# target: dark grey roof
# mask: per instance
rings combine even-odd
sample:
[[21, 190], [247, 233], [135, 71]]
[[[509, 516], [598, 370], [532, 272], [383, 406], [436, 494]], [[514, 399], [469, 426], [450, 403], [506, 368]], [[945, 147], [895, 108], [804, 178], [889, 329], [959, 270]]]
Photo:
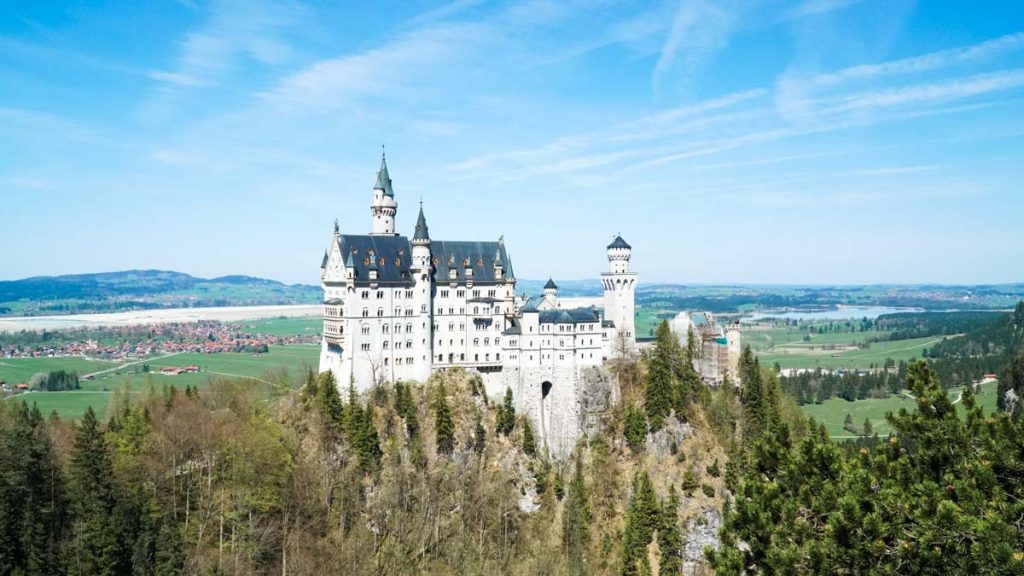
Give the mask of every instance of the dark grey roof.
[[557, 290], [557, 286], [553, 281], [553, 279], [549, 278], [549, 279], [543, 288], [546, 290], [550, 289]]
[[382, 156], [381, 166], [378, 172], [376, 182], [374, 188], [376, 190], [378, 189], [383, 191], [385, 196], [393, 197], [394, 193], [392, 187], [392, 182], [389, 175], [386, 163], [386, 159]]
[[522, 335], [521, 326], [516, 325], [509, 328], [502, 332], [502, 335]]
[[325, 250], [322, 261], [321, 268], [325, 268], [327, 263], [329, 259], [329, 255], [327, 250]]
[[540, 323], [568, 324], [591, 323], [600, 321], [600, 316], [594, 307], [587, 307], [585, 308], [561, 309], [540, 311]]
[[615, 326], [614, 322], [610, 320], [606, 320], [602, 321], [602, 327], [605, 328], [614, 328]]
[[369, 270], [377, 269], [377, 281], [379, 285], [412, 286], [415, 282], [410, 272], [411, 264], [411, 247], [407, 238], [403, 236], [363, 235], [340, 235], [338, 239], [340, 252], [346, 255], [346, 267], [355, 267], [356, 285], [363, 286], [369, 284]]
[[430, 240], [428, 227], [425, 218], [421, 201], [413, 239], [414, 241], [419, 240]]
[[607, 246], [608, 249], [615, 248], [620, 248], [631, 249], [631, 246], [620, 236], [622, 235], [617, 235], [613, 242]]
[[343, 304], [345, 300], [338, 298], [333, 298], [325, 301], [324, 304], [332, 305], [336, 305]]
[[432, 241], [431, 246], [432, 263], [435, 270], [435, 280], [440, 283], [449, 282], [451, 269], [456, 270], [456, 277], [459, 282], [465, 282], [467, 263], [472, 269], [472, 279], [475, 284], [497, 283], [494, 272], [496, 257], [503, 269], [504, 278], [513, 278], [511, 262], [505, 249], [503, 242], [445, 241]]
[[527, 313], [538, 312], [537, 304], [537, 300], [531, 297], [525, 301], [520, 309], [520, 312]]

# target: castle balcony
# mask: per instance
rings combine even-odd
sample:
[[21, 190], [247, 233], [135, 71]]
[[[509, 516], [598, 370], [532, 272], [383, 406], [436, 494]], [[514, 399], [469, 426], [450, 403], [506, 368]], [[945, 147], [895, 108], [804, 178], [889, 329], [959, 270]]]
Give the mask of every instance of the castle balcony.
[[344, 347], [345, 345], [345, 336], [338, 334], [327, 334], [323, 336], [325, 340], [329, 345]]

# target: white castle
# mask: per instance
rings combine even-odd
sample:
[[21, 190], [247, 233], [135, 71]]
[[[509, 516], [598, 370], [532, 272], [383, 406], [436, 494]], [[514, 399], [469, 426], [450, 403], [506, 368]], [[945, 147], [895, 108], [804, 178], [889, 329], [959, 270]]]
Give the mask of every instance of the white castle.
[[360, 392], [382, 383], [403, 380], [426, 381], [434, 371], [460, 367], [480, 373], [488, 396], [498, 400], [508, 388], [512, 389], [517, 412], [529, 416], [543, 445], [556, 454], [569, 452], [585, 429], [583, 388], [588, 372], [600, 371], [604, 360], [635, 347], [634, 302], [637, 274], [630, 270], [631, 247], [619, 236], [606, 247], [610, 270], [602, 275], [605, 307], [564, 308], [557, 296], [557, 286], [549, 279], [540, 298], [516, 298], [516, 278], [504, 241], [444, 241], [431, 239], [421, 203], [412, 240], [395, 232], [396, 201], [386, 162], [383, 157], [371, 200], [372, 233], [364, 235], [341, 234], [336, 221], [333, 236], [322, 258], [324, 317], [320, 371], [332, 371], [340, 387], [346, 388], [351, 381]]

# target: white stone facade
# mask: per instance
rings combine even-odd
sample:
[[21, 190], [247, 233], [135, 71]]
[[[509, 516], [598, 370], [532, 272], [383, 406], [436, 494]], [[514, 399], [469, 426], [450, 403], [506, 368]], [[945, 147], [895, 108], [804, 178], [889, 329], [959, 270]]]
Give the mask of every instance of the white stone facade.
[[583, 371], [598, 369], [615, 350], [614, 342], [635, 347], [634, 298], [637, 275], [629, 270], [631, 247], [619, 236], [607, 248], [610, 270], [602, 275], [604, 312], [594, 307], [563, 308], [557, 297], [557, 286], [550, 280], [541, 298], [518, 301], [515, 295], [516, 280], [503, 239], [493, 242], [456, 242], [431, 240], [421, 205], [413, 239], [395, 233], [397, 206], [386, 164], [383, 159], [371, 201], [372, 233], [365, 235], [342, 235], [337, 226], [321, 263], [324, 294], [324, 321], [320, 371], [332, 371], [341, 389], [353, 382], [357, 390], [399, 380], [426, 381], [434, 371], [460, 367], [480, 372], [488, 395], [496, 400], [511, 388], [517, 411], [531, 419], [542, 445], [558, 456], [569, 453], [584, 430]]

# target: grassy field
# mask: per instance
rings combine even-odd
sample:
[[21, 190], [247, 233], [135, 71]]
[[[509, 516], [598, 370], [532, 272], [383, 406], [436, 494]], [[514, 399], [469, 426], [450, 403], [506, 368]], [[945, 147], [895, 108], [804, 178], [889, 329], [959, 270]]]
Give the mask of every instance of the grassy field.
[[319, 335], [323, 324], [322, 317], [317, 316], [313, 317], [282, 317], [243, 321], [239, 323], [258, 333], [280, 336]]
[[802, 341], [781, 346], [777, 345], [770, 350], [757, 351], [757, 356], [762, 364], [770, 366], [777, 362], [783, 368], [805, 368], [810, 369], [819, 368], [832, 369], [845, 368], [849, 369], [868, 368], [873, 364], [880, 365], [888, 358], [898, 361], [914, 358], [921, 358], [923, 349], [931, 347], [942, 340], [942, 336], [902, 340], [875, 342], [865, 349], [828, 350], [820, 347], [812, 349]]
[[[263, 385], [278, 386], [281, 381], [296, 382], [303, 367], [317, 368], [319, 345], [272, 346], [269, 353], [259, 355], [235, 353], [211, 354], [181, 354], [146, 360], [151, 369], [150, 373], [134, 372], [141, 369], [142, 363], [124, 367], [124, 371], [115, 371], [92, 380], [81, 380], [81, 390], [61, 392], [34, 392], [17, 396], [29, 402], [35, 402], [46, 415], [55, 410], [61, 417], [78, 418], [89, 405], [99, 414], [104, 415], [111, 399], [117, 392], [136, 393], [168, 386], [179, 388], [204, 385], [212, 378], [250, 378]], [[71, 358], [33, 359], [29, 376], [35, 372], [69, 368], [83, 370], [75, 367], [80, 365], [66, 361], [86, 362], [90, 372], [115, 366], [111, 363], [97, 363]], [[183, 366], [192, 364], [197, 365], [203, 370], [199, 373], [173, 375], [163, 375], [158, 371], [165, 366]]]
[[85, 359], [80, 357], [62, 357], [58, 358], [0, 358], [0, 379], [12, 385], [19, 383], [26, 383], [35, 374], [41, 372], [47, 372], [59, 370], [74, 371], [82, 375], [95, 372], [116, 366], [116, 363]]
[[[874, 431], [882, 437], [892, 431], [885, 417], [888, 412], [896, 412], [901, 408], [912, 410], [916, 409], [916, 401], [904, 395], [894, 396], [882, 399], [867, 399], [850, 402], [839, 398], [833, 398], [820, 404], [809, 404], [801, 407], [805, 414], [826, 425], [830, 435], [837, 438], [851, 437], [851, 433], [843, 428], [846, 415], [851, 414], [854, 422], [858, 427], [863, 425], [865, 419], [870, 419]], [[993, 381], [981, 386], [976, 398], [987, 414], [996, 410], [996, 395], [997, 383]], [[961, 394], [958, 389], [949, 390], [949, 396], [954, 400]]]

